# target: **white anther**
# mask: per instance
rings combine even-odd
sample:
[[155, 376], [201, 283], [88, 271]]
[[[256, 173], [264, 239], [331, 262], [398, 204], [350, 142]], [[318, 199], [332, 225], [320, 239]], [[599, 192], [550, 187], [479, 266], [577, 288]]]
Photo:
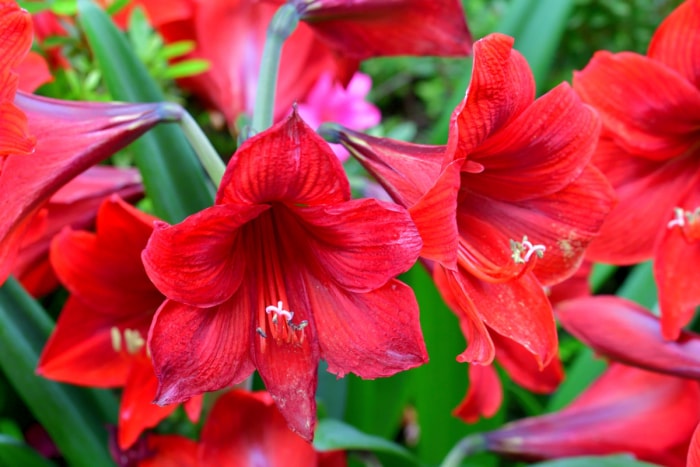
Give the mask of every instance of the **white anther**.
[[512, 257], [516, 264], [523, 264], [529, 261], [533, 254], [537, 254], [537, 257], [542, 258], [546, 249], [545, 245], [541, 244], [534, 244], [530, 242], [525, 235], [520, 243], [510, 239], [511, 250], [513, 251]]
[[283, 308], [283, 301], [278, 301], [277, 306], [271, 305], [266, 307], [265, 311], [268, 315], [270, 312], [274, 312], [275, 314], [272, 319], [273, 323], [277, 323], [277, 316], [280, 315], [284, 316], [288, 322], [292, 320], [294, 313]]
[[528, 249], [523, 260], [527, 263], [534, 252], [539, 258], [542, 258], [545, 251], [546, 251], [546, 247], [542, 244], [532, 245], [530, 242], [524, 241], [523, 246]]
[[119, 352], [121, 349], [121, 334], [119, 330], [116, 326], [115, 326], [110, 329], [111, 340], [112, 346], [114, 351]]
[[667, 227], [669, 229], [677, 226], [680, 227], [685, 227], [685, 212], [682, 208], [676, 207], [674, 210], [674, 219], [668, 222]]

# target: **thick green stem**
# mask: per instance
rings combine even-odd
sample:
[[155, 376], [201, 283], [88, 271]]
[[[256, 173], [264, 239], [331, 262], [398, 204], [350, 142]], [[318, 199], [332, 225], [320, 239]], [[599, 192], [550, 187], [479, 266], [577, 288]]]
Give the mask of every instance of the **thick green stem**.
[[482, 434], [473, 434], [464, 438], [457, 443], [448, 454], [443, 461], [440, 467], [459, 467], [463, 459], [468, 456], [482, 452], [486, 449], [486, 441]]
[[209, 177], [217, 188], [220, 184], [225, 169], [225, 165], [207, 137], [191, 115], [187, 112], [183, 110], [183, 115], [180, 121], [181, 128]]
[[285, 4], [278, 9], [268, 26], [267, 33], [260, 66], [255, 106], [252, 121], [253, 132], [260, 132], [270, 127], [273, 122], [274, 107], [276, 86], [279, 68], [282, 47], [285, 41], [297, 27], [299, 20], [299, 15], [295, 7], [289, 4]]

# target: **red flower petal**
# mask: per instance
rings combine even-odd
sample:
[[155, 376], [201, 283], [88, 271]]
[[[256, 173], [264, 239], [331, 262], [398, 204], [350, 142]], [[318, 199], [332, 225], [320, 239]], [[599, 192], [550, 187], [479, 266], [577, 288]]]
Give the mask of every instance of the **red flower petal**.
[[52, 81], [53, 77], [48, 67], [46, 60], [39, 54], [32, 51], [25, 58], [15, 69], [19, 75], [18, 88], [22, 91], [31, 93], [44, 84]]
[[395, 279], [379, 289], [365, 294], [348, 294], [336, 289], [328, 289], [326, 294], [319, 294], [312, 296], [312, 306], [315, 310], [314, 319], [322, 355], [328, 363], [328, 371], [341, 377], [348, 373], [353, 373], [367, 379], [390, 376], [394, 374], [420, 365], [427, 362], [428, 358], [419, 324], [418, 307], [411, 288]]
[[213, 206], [186, 218], [182, 223], [171, 226], [161, 222], [155, 223], [153, 233], [143, 253], [142, 257], [146, 272], [157, 288], [170, 299], [195, 306], [205, 307], [219, 305], [231, 297], [239, 287], [243, 279], [246, 266], [245, 255], [235, 230], [266, 210], [269, 206], [261, 205], [235, 205], [227, 204]]
[[616, 54], [597, 52], [584, 70], [574, 74], [574, 87], [583, 100], [593, 105], [600, 114], [604, 125], [613, 135], [614, 141], [630, 153], [652, 160], [664, 160], [680, 155], [695, 144], [700, 123], [700, 91], [676, 71], [650, 58], [629, 52]]
[[139, 459], [138, 467], [198, 467], [197, 456], [198, 446], [196, 442], [186, 437], [175, 435], [149, 435], [147, 439], [147, 444], [149, 455], [145, 458]]
[[349, 200], [350, 194], [348, 181], [341, 164], [326, 142], [322, 139], [294, 112], [288, 119], [275, 125], [268, 130], [245, 141], [234, 155], [227, 168], [221, 183], [221, 188], [217, 195], [216, 204], [229, 203], [253, 204], [270, 203], [276, 201], [292, 205], [315, 205], [336, 203]]
[[666, 18], [657, 29], [649, 45], [647, 56], [663, 63], [679, 72], [698, 88], [700, 89], [700, 35], [696, 34], [700, 27], [700, 4], [695, 0], [691, 0], [683, 3]]
[[690, 446], [688, 452], [687, 462], [686, 467], [700, 467], [700, 426], [699, 424], [693, 433], [691, 440]]
[[535, 94], [535, 86], [531, 71], [524, 57], [512, 48], [514, 40], [510, 37], [499, 34], [492, 34], [474, 43], [474, 62], [471, 80], [465, 100], [455, 109], [450, 130], [448, 146], [450, 154], [454, 154], [455, 159], [464, 158], [488, 137], [518, 115], [533, 102]]
[[270, 400], [266, 400], [255, 394], [234, 390], [227, 393], [218, 398], [202, 431], [198, 458], [200, 465], [221, 466], [251, 466], [255, 465], [301, 467], [316, 465], [317, 456], [312, 445], [306, 442], [290, 431], [280, 413]]
[[658, 318], [634, 302], [611, 296], [600, 296], [578, 299], [564, 302], [556, 308], [556, 315], [563, 327], [569, 332], [601, 354], [624, 363], [657, 372], [679, 376], [700, 379], [700, 335], [682, 331], [676, 341], [668, 341], [662, 336], [661, 323]]
[[568, 84], [563, 83], [538, 99], [506, 125], [501, 127], [499, 132], [491, 136], [469, 154], [468, 159], [483, 165], [484, 171], [474, 174], [465, 173], [463, 183], [466, 189], [493, 199], [515, 202], [554, 193], [565, 187], [577, 178], [590, 159], [598, 139], [600, 123], [594, 111], [582, 103]]
[[606, 218], [598, 237], [593, 239], [586, 253], [587, 257], [592, 260], [618, 264], [632, 264], [652, 258], [657, 239], [667, 230], [666, 226], [673, 213], [673, 208], [678, 206], [681, 198], [691, 185], [696, 173], [693, 156], [676, 158], [663, 162], [658, 162], [632, 156], [624, 151], [609, 139], [603, 138], [599, 143], [593, 162], [607, 177], [615, 189], [618, 199], [618, 203]]
[[241, 382], [253, 372], [254, 367], [249, 355], [251, 334], [253, 330], [250, 310], [242, 310], [227, 302], [215, 308], [197, 308], [166, 300], [155, 315], [148, 337], [148, 346], [151, 352], [155, 372], [160, 382], [155, 402], [160, 405], [181, 402], [207, 391], [216, 390]]
[[137, 329], [140, 323], [135, 319], [118, 320], [113, 316], [97, 312], [74, 297], [69, 297], [60, 315], [55, 329], [41, 354], [36, 373], [53, 380], [97, 387], [113, 387], [125, 385], [132, 361], [125, 353], [116, 351], [113, 345], [111, 331], [113, 327], [124, 329]]
[[177, 405], [162, 407], [153, 404], [158, 384], [151, 362], [144, 354], [133, 359], [130, 371], [124, 389], [119, 410], [118, 441], [119, 448], [125, 450], [135, 443], [143, 431], [156, 426], [159, 422], [167, 417], [176, 409]]
[[457, 56], [468, 55], [470, 51], [471, 39], [460, 2], [455, 0], [448, 0], [437, 2], [430, 0], [410, 0], [390, 1], [362, 0], [350, 2], [342, 0], [325, 0], [310, 2], [298, 0], [294, 2], [302, 12], [302, 20], [306, 21], [320, 37], [332, 47], [338, 55], [362, 59], [378, 56], [395, 55], [424, 55]]
[[[22, 9], [13, 1], [2, 1], [0, 4], [0, 44], [2, 44], [0, 59], [0, 74], [15, 67], [20, 63], [30, 50], [33, 38], [31, 17], [28, 12]], [[1, 90], [0, 96], [5, 97]]]
[[294, 213], [304, 224], [309, 236], [310, 248], [316, 260], [332, 279], [343, 288], [352, 292], [368, 292], [382, 286], [395, 276], [408, 270], [415, 262], [421, 250], [422, 242], [408, 212], [396, 205], [372, 199], [364, 199], [328, 206], [315, 206], [295, 209]]
[[700, 174], [689, 185], [688, 193], [675, 209], [684, 209], [682, 218], [685, 225], [672, 226], [668, 224], [667, 229], [660, 238], [656, 248], [654, 267], [654, 275], [658, 288], [658, 297], [661, 310], [662, 334], [668, 339], [677, 339], [681, 329], [691, 321], [695, 315], [696, 306], [700, 304], [700, 268], [696, 267], [700, 259], [700, 222], [697, 217], [700, 206], [700, 191], [698, 187]]
[[491, 333], [491, 337], [496, 347], [496, 359], [503, 367], [515, 383], [535, 393], [550, 393], [555, 391], [564, 378], [563, 367], [557, 355], [544, 368], [540, 368], [534, 355], [513, 340], [505, 338], [497, 333]]
[[496, 414], [501, 405], [503, 397], [503, 391], [500, 380], [496, 371], [492, 365], [487, 365], [469, 364], [469, 384], [467, 393], [462, 401], [457, 408], [453, 411], [453, 415], [461, 419], [467, 423], [476, 423], [481, 417], [490, 418]]

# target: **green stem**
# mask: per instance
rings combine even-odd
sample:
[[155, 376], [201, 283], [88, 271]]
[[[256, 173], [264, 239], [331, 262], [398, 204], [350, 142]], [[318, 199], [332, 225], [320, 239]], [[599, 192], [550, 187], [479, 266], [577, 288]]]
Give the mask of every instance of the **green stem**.
[[486, 449], [486, 441], [482, 434], [473, 434], [464, 438], [457, 443], [448, 454], [443, 461], [440, 467], [459, 467], [463, 459], [467, 456], [482, 452]]
[[209, 177], [218, 189], [225, 170], [225, 165], [207, 137], [191, 115], [184, 110], [180, 123], [181, 127], [184, 133]]
[[299, 20], [299, 15], [295, 7], [290, 4], [285, 4], [278, 9], [268, 26], [267, 33], [260, 66], [255, 106], [252, 121], [252, 127], [255, 132], [263, 131], [272, 125], [273, 118], [276, 86], [282, 47], [285, 41], [297, 27]]

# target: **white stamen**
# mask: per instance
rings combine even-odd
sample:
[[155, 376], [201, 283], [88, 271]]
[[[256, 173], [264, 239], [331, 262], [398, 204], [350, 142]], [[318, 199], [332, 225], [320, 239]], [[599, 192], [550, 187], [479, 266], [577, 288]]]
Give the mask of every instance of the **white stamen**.
[[524, 236], [521, 242], [510, 240], [510, 245], [513, 252], [512, 257], [516, 264], [523, 264], [528, 262], [534, 253], [538, 258], [542, 258], [546, 249], [545, 245], [541, 244], [534, 244], [530, 242], [526, 236]]
[[[538, 258], [542, 258], [545, 251], [546, 251], [546, 247], [545, 246], [541, 244], [533, 245], [530, 244], [529, 249], [525, 255], [524, 260], [527, 263], [534, 252], [538, 257]], [[529, 246], [524, 244], [525, 248]]]
[[145, 345], [145, 341], [141, 335], [138, 330], [126, 329], [124, 332], [124, 339], [126, 346], [127, 352], [130, 354], [136, 354]]
[[111, 339], [112, 346], [114, 351], [119, 352], [121, 349], [121, 334], [119, 330], [116, 326], [115, 326], [110, 329]]
[[668, 222], [667, 227], [669, 229], [677, 226], [680, 227], [685, 227], [685, 211], [681, 208], [677, 207], [673, 209], [675, 218]]
[[294, 313], [283, 308], [283, 301], [279, 300], [277, 306], [271, 305], [266, 307], [265, 311], [268, 315], [270, 312], [274, 312], [275, 314], [272, 319], [273, 323], [277, 323], [277, 316], [280, 315], [284, 316], [289, 323], [293, 319]]

